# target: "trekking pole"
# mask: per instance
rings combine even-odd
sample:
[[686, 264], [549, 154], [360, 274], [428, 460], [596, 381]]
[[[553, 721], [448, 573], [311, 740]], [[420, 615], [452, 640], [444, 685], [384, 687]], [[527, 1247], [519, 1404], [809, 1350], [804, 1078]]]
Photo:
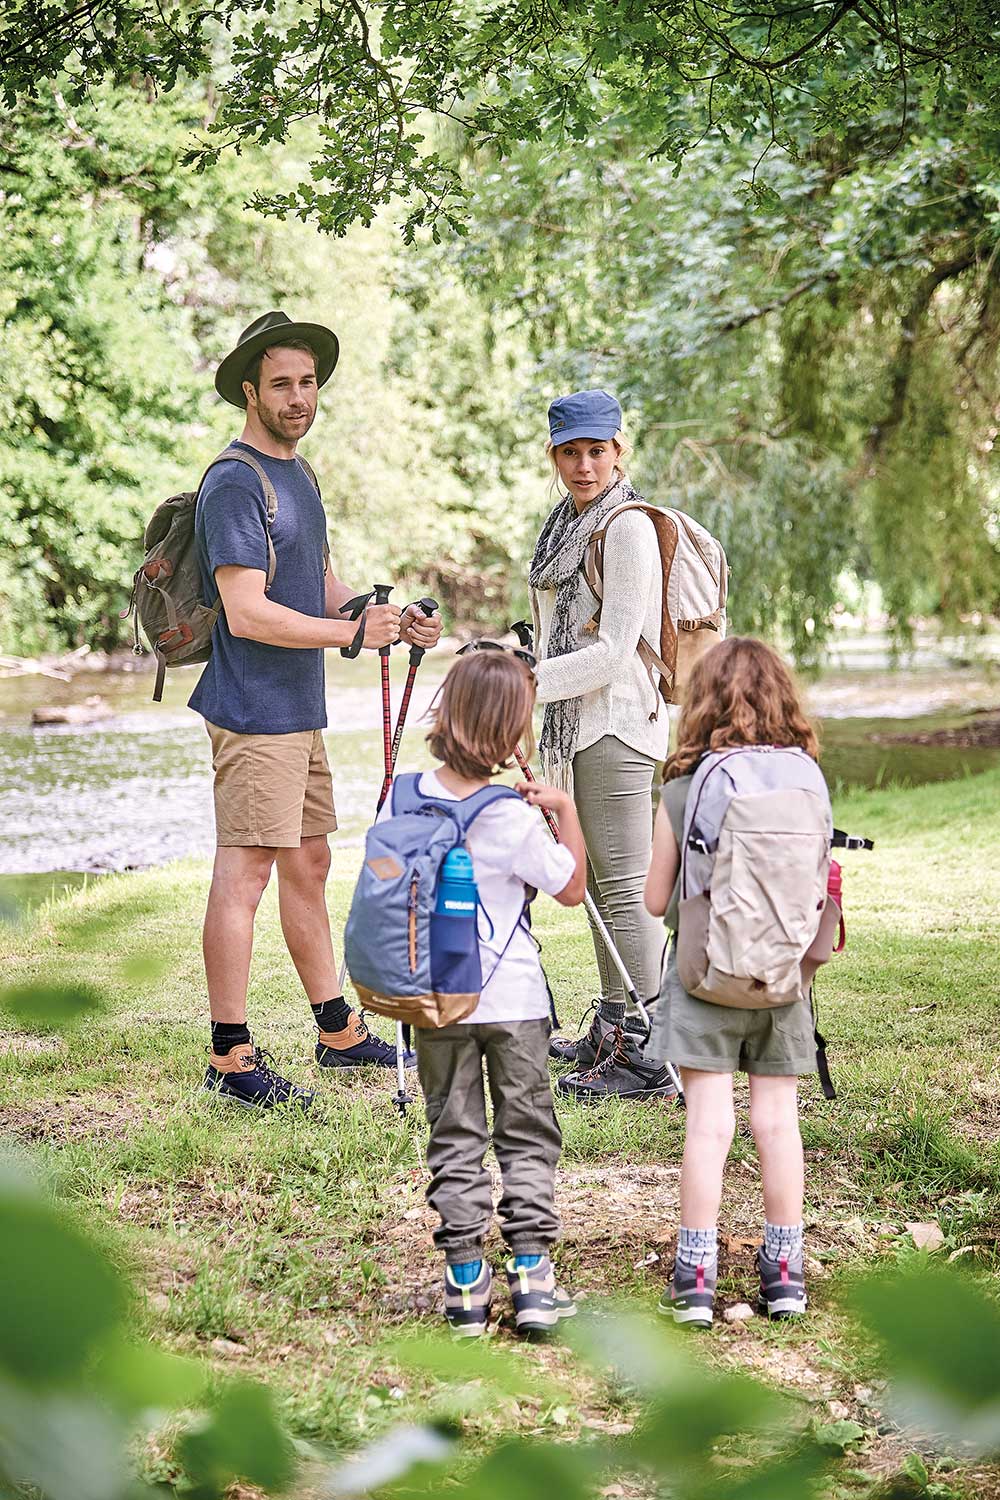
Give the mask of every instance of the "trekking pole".
[[[639, 996], [628, 970], [588, 890], [584, 896], [584, 905], [603, 942], [606, 952], [620, 975], [626, 994], [643, 1021], [648, 1036], [651, 1030], [651, 1022], [645, 1006]], [[513, 753], [526, 780], [536, 784], [536, 778], [518, 745]], [[665, 1067], [676, 1090], [678, 1101], [683, 1104], [684, 1094], [679, 1075], [671, 1062], [666, 1059]], [[557, 822], [547, 810], [541, 808], [544, 818], [555, 841], [560, 842]]]
[[[388, 644], [379, 649], [381, 685], [384, 769], [386, 782], [391, 782], [392, 766], [392, 732], [389, 660], [392, 646]], [[405, 1088], [404, 1041], [402, 1023], [397, 1021], [395, 1025], [395, 1041], [397, 1088], [394, 1103], [404, 1120], [407, 1107], [412, 1101]], [[392, 585], [376, 584], [373, 589], [375, 605], [387, 604]]]
[[[390, 751], [388, 767], [385, 774], [376, 809], [376, 817], [380, 811], [390, 790], [401, 743], [404, 725], [410, 702], [417, 670], [427, 648], [415, 645], [410, 648], [409, 667], [401, 701]], [[428, 618], [438, 610], [437, 602], [429, 597], [415, 602]]]
[[[391, 781], [392, 738], [389, 660], [392, 646], [388, 644], [379, 648], [383, 731], [383, 750], [385, 774]], [[394, 1103], [404, 1120], [407, 1106], [413, 1101], [405, 1088], [404, 1042], [402, 1024], [397, 1021], [395, 1029], [395, 1040], [397, 1087]], [[394, 585], [375, 584], [370, 594], [351, 601], [344, 608], [354, 616], [363, 617], [364, 610], [372, 600], [377, 605], [387, 604]], [[338, 988], [342, 995], [347, 971], [346, 953], [339, 969]], [[357, 636], [352, 648], [360, 649], [364, 628], [362, 619]]]
[[[637, 1010], [646, 1028], [647, 1037], [652, 1029], [648, 1012], [638, 994], [630, 975], [588, 890], [584, 898], [585, 907], [602, 939], [607, 953], [620, 975], [627, 995]], [[527, 621], [519, 620], [508, 627], [517, 637], [521, 646], [529, 651], [533, 651], [533, 631]], [[522, 772], [529, 783], [536, 780], [518, 745], [515, 749], [515, 757]], [[684, 1097], [680, 1078], [672, 1063], [667, 1060], [666, 1068], [677, 1091], [679, 1101], [683, 1103]], [[541, 809], [550, 831], [558, 843], [559, 839], [558, 827], [555, 820], [547, 810]]]

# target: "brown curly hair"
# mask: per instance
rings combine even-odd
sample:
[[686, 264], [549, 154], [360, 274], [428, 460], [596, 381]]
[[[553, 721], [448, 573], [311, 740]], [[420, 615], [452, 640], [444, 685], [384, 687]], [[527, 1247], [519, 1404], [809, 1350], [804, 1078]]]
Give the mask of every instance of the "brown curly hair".
[[532, 720], [536, 691], [535, 675], [525, 662], [508, 651], [477, 651], [463, 656], [452, 666], [432, 707], [433, 719], [426, 741], [433, 755], [460, 776], [470, 779], [487, 778], [510, 767], [515, 747], [519, 744], [525, 757], [530, 759], [534, 746]]
[[678, 728], [677, 750], [665, 762], [664, 781], [690, 773], [704, 753], [727, 748], [759, 745], [798, 746], [816, 760], [820, 754], [816, 732], [805, 714], [793, 676], [777, 651], [755, 638], [735, 636], [715, 644], [699, 659], [690, 676]]

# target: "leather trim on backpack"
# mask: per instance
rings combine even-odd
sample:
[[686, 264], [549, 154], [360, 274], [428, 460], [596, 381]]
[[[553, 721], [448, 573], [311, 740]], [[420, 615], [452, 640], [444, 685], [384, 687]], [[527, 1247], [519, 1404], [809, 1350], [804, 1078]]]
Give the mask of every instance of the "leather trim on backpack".
[[[662, 600], [666, 599], [667, 582], [676, 551], [678, 527], [672, 513], [642, 503], [631, 503], [616, 508], [593, 535], [584, 557], [584, 575], [589, 586], [600, 603], [587, 628], [593, 630], [599, 625], [603, 598], [604, 545], [608, 526], [615, 517], [629, 510], [639, 510], [651, 520], [657, 533], [661, 568]], [[658, 718], [660, 699], [669, 704], [673, 701], [678, 646], [677, 631], [667, 609], [661, 605], [661, 631], [658, 651], [641, 635], [636, 650], [646, 670], [656, 699], [654, 710], [649, 716], [651, 722]]]

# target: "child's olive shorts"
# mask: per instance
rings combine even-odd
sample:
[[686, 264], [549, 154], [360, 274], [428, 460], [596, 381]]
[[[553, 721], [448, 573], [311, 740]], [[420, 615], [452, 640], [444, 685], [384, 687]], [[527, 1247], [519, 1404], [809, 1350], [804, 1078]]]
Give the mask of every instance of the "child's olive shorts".
[[713, 1072], [745, 1072], [750, 1075], [793, 1076], [816, 1072], [816, 1047], [811, 1009], [807, 999], [782, 1007], [747, 1009], [717, 1005], [691, 996], [680, 983], [672, 944], [665, 966], [659, 1000], [654, 1010], [650, 1055], [669, 1058], [675, 1066]]

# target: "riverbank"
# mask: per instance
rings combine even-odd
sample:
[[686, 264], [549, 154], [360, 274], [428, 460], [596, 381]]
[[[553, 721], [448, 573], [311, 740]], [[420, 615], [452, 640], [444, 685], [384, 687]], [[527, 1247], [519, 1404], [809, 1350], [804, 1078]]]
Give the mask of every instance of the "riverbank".
[[[198, 935], [208, 871], [204, 862], [187, 861], [138, 874], [111, 877], [40, 909], [25, 927], [0, 934], [4, 971], [13, 980], [83, 980], [103, 998], [104, 1009], [65, 1041], [7, 1030], [0, 1034], [0, 1127], [41, 1154], [61, 1194], [117, 1246], [141, 1286], [136, 1326], [160, 1343], [269, 1382], [295, 1435], [353, 1449], [432, 1395], [433, 1382], [395, 1365], [384, 1339], [436, 1323], [437, 1273], [424, 1201], [422, 1109], [401, 1123], [391, 1107], [392, 1080], [321, 1077], [310, 1060], [311, 1023], [280, 940], [273, 889], [264, 896], [254, 971], [252, 1013], [258, 1037], [291, 1075], [321, 1091], [313, 1117], [249, 1122], [219, 1112], [197, 1092], [206, 1036]], [[1000, 1497], [1000, 1466], [969, 1467], [895, 1427], [881, 1406], [881, 1371], [870, 1343], [853, 1329], [842, 1308], [842, 1289], [859, 1268], [917, 1255], [911, 1224], [937, 1225], [944, 1256], [992, 1279], [1000, 1264], [1000, 1080], [995, 1041], [1000, 962], [995, 926], [1000, 896], [1000, 771], [946, 784], [836, 798], [838, 824], [876, 838], [874, 854], [845, 856], [848, 950], [821, 977], [818, 1001], [840, 1098], [827, 1104], [813, 1079], [803, 1087], [812, 1310], [800, 1326], [721, 1323], [700, 1347], [719, 1366], [746, 1368], [796, 1395], [803, 1421], [852, 1421], [860, 1429], [837, 1477], [838, 1495], [867, 1495], [919, 1445], [942, 1496]], [[653, 1306], [671, 1260], [683, 1118], [673, 1107], [587, 1109], [560, 1104], [565, 1150], [558, 1192], [566, 1230], [558, 1259], [567, 1283], [593, 1306], [623, 1295]], [[519, 1350], [526, 1368], [540, 1362], [563, 1393], [557, 1402], [520, 1401], [465, 1413], [462, 1426], [474, 1444], [511, 1430], [574, 1435], [633, 1420], [629, 1394], [585, 1375], [568, 1352]], [[753, 1249], [760, 1222], [759, 1184], [740, 1087], [740, 1130], [726, 1175], [720, 1301], [728, 1306], [752, 1296]], [[577, 1019], [595, 988], [592, 953], [582, 916], [540, 901], [535, 922], [565, 1022]], [[341, 849], [336, 856], [330, 903], [340, 932], [358, 855]], [[152, 1472], [167, 1462], [155, 1444], [145, 1456]], [[515, 1342], [504, 1324], [496, 1339]]]
[[[152, 704], [150, 674], [81, 671], [65, 682], [34, 675], [0, 680], [0, 898], [12, 896], [10, 875], [23, 891], [23, 875], [140, 869], [188, 855], [209, 856], [213, 847], [211, 777], [207, 742], [201, 720], [185, 706], [198, 669], [168, 673], [163, 704]], [[824, 770], [832, 787], [912, 784], [963, 777], [1000, 764], [1000, 744], [984, 732], [996, 719], [1000, 680], [986, 664], [973, 667], [828, 672], [807, 684], [808, 702], [822, 729]], [[327, 747], [334, 773], [340, 843], [358, 844], [369, 822], [382, 773], [381, 709], [377, 659], [371, 652], [350, 663], [333, 653], [327, 661], [328, 715]], [[416, 769], [429, 765], [422, 718], [452, 658], [446, 650], [431, 653], [420, 668], [399, 764]], [[396, 653], [391, 665], [394, 706], [399, 703], [407, 667], [406, 653]], [[86, 724], [71, 722], [95, 695], [100, 698], [99, 715]], [[31, 727], [39, 710], [64, 714], [68, 723]]]

